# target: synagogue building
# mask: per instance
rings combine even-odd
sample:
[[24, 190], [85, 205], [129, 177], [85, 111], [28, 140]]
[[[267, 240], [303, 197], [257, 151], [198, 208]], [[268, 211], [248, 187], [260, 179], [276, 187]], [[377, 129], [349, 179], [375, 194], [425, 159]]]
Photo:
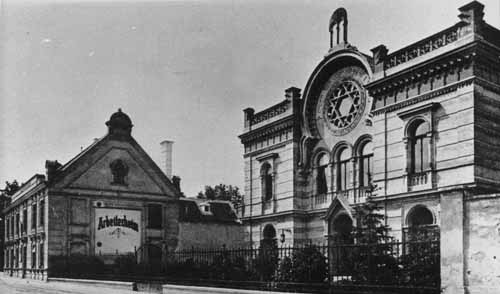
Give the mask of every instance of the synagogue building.
[[[286, 245], [314, 242], [355, 242], [347, 235], [357, 223], [353, 208], [364, 203], [368, 195], [380, 205], [391, 235], [398, 240], [408, 239], [410, 229], [419, 227], [441, 241], [441, 284], [446, 293], [492, 293], [500, 288], [498, 249], [500, 236], [500, 171], [500, 31], [484, 21], [484, 6], [476, 0], [459, 8], [458, 21], [445, 29], [393, 52], [381, 43], [368, 53], [359, 51], [349, 40], [347, 11], [342, 8], [336, 10], [331, 17], [328, 28], [329, 36], [325, 41], [329, 48], [325, 56], [320, 57], [303, 90], [293, 87], [285, 90], [285, 99], [263, 110], [245, 109], [243, 132], [239, 137], [244, 147], [245, 193], [242, 220], [246, 230], [245, 239], [256, 246], [263, 240], [275, 239]], [[400, 34], [404, 39], [404, 32], [392, 31], [387, 34]]]

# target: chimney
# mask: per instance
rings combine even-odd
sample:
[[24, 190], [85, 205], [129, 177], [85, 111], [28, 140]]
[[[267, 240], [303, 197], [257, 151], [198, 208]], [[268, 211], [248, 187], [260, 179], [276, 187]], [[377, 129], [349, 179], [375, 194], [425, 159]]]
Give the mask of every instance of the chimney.
[[161, 149], [161, 153], [160, 166], [165, 175], [170, 179], [172, 178], [172, 151], [173, 143], [175, 142], [166, 140], [160, 143]]
[[181, 179], [179, 176], [172, 176], [172, 179], [171, 177], [172, 182], [176, 189], [180, 192], [182, 192], [181, 189], [180, 185]]
[[57, 173], [57, 170], [62, 166], [57, 160], [53, 161], [49, 160], [46, 160], [45, 169], [46, 167], [46, 177], [48, 182], [51, 182], [54, 178]]

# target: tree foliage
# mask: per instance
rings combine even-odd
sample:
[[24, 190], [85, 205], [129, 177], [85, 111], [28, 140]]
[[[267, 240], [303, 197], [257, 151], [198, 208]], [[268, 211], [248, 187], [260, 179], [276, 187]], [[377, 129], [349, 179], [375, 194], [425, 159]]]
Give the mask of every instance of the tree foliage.
[[217, 200], [221, 200], [230, 201], [236, 208], [240, 205], [242, 201], [242, 196], [237, 186], [227, 185], [222, 183], [213, 187], [211, 186], [205, 186], [205, 191], [200, 191], [197, 196], [198, 199]]
[[318, 247], [311, 244], [309, 244], [302, 248], [294, 250], [294, 251], [291, 257], [285, 257], [281, 260], [278, 280], [286, 282], [315, 283], [319, 283], [324, 282], [327, 278], [328, 269], [327, 265], [327, 261], [324, 254], [322, 254]]
[[393, 248], [390, 242], [393, 241], [393, 237], [389, 235], [390, 227], [385, 224], [385, 214], [381, 212], [384, 208], [373, 199], [377, 186], [373, 184], [370, 178], [370, 190], [365, 202], [355, 207], [354, 208], [354, 215], [357, 220], [358, 224], [353, 230], [353, 234], [354, 238], [358, 244], [366, 244], [366, 247], [360, 247], [356, 249], [357, 252], [352, 255], [354, 272], [353, 273], [354, 279], [358, 281], [365, 281], [383, 283], [388, 283], [392, 280], [396, 280], [400, 274], [397, 260], [393, 254]]
[[16, 192], [19, 190], [20, 186], [16, 179], [11, 182], [6, 181], [5, 187], [2, 191], [2, 195], [5, 196], [11, 196]]
[[10, 197], [14, 194], [19, 190], [20, 186], [16, 179], [11, 182], [6, 181], [5, 188], [1, 190], [0, 191], [0, 209], [7, 206], [8, 205], [10, 201]]

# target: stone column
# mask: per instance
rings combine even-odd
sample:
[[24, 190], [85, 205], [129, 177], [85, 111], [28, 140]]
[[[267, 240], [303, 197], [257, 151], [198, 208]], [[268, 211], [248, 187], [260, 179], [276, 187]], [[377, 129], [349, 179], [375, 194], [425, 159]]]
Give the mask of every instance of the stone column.
[[464, 191], [443, 192], [440, 196], [441, 215], [440, 234], [441, 282], [442, 294], [464, 294], [464, 216]]

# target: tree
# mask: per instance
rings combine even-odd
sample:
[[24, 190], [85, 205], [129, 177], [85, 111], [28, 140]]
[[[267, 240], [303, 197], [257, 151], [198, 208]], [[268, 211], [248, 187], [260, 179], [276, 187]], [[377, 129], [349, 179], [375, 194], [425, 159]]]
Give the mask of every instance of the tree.
[[354, 229], [354, 236], [356, 239], [357, 243], [368, 244], [373, 244], [384, 243], [393, 238], [389, 236], [390, 227], [385, 224], [385, 215], [379, 212], [383, 208], [376, 202], [373, 199], [379, 189], [376, 184], [374, 184], [371, 174], [368, 174], [368, 184], [367, 195], [365, 202], [359, 205], [354, 207], [354, 215], [359, 223]]
[[209, 186], [205, 186], [205, 191], [200, 191], [197, 196], [198, 199], [217, 200], [221, 200], [230, 201], [234, 207], [239, 207], [242, 201], [242, 197], [237, 186], [228, 185], [222, 184], [217, 185], [213, 187]]
[[390, 228], [385, 223], [385, 215], [379, 212], [383, 208], [373, 199], [377, 186], [373, 184], [369, 175], [370, 185], [369, 192], [365, 202], [354, 208], [354, 214], [359, 224], [354, 229], [353, 235], [357, 243], [361, 245], [353, 255], [354, 263], [354, 275], [356, 280], [361, 281], [378, 282], [387, 283], [396, 280], [399, 275], [399, 270], [397, 261], [394, 257], [393, 252], [394, 248], [390, 242], [394, 239], [389, 234]]
[[6, 181], [5, 189], [1, 190], [0, 197], [0, 209], [8, 205], [11, 196], [17, 192], [19, 190], [20, 186], [16, 179], [11, 182]]
[[19, 190], [20, 186], [17, 181], [18, 180], [13, 180], [11, 183], [7, 181], [6, 182], [5, 188], [2, 191], [4, 196], [11, 196], [16, 192]]

